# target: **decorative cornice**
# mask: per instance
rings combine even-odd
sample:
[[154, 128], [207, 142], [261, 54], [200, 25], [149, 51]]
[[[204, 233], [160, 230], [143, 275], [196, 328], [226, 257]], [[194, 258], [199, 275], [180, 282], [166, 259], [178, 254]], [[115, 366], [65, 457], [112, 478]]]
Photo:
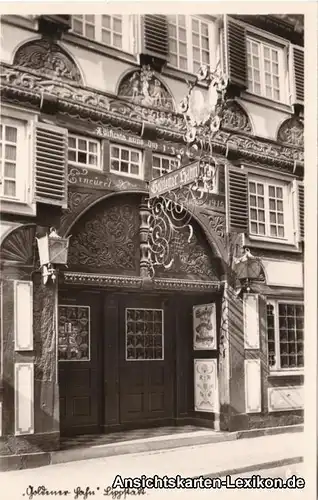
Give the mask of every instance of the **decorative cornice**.
[[[141, 134], [143, 122], [151, 123], [155, 126], [157, 138], [182, 143], [184, 139], [185, 127], [183, 115], [161, 109], [154, 109], [142, 106], [104, 94], [77, 86], [72, 86], [58, 79], [46, 80], [29, 72], [24, 71], [2, 64], [0, 68], [0, 78], [2, 95], [2, 99], [21, 100], [30, 103], [41, 103], [44, 95], [48, 94], [57, 98], [57, 110], [76, 118], [84, 118], [96, 123], [126, 129]], [[239, 157], [275, 166], [292, 172], [296, 161], [303, 162], [304, 158], [303, 151], [297, 148], [264, 140], [258, 139], [246, 133], [249, 129], [249, 123], [243, 118], [242, 111], [239, 119], [233, 118], [233, 113], [237, 112], [237, 106], [231, 105], [227, 130], [221, 130], [216, 133], [213, 140], [213, 147], [217, 153], [226, 154], [228, 141], [237, 147]], [[245, 124], [242, 129], [243, 120]]]
[[192, 281], [173, 279], [157, 278], [153, 280], [145, 280], [141, 277], [104, 275], [96, 274], [72, 272], [65, 272], [63, 275], [65, 284], [80, 285], [89, 285], [93, 286], [119, 288], [123, 287], [127, 288], [140, 289], [165, 290], [165, 291], [176, 290], [188, 292], [195, 291], [220, 291], [223, 285], [222, 282], [208, 281]]

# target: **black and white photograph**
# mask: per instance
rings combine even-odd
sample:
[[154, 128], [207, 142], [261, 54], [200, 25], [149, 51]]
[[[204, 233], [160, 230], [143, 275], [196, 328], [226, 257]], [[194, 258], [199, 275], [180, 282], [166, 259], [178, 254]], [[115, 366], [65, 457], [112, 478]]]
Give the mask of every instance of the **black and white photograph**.
[[117, 2], [4, 3], [1, 15], [0, 253], [1, 269], [0, 292], [0, 487], [3, 500], [62, 498], [80, 500], [108, 498], [227, 499], [317, 499], [317, 242], [317, 4], [313, 2]]

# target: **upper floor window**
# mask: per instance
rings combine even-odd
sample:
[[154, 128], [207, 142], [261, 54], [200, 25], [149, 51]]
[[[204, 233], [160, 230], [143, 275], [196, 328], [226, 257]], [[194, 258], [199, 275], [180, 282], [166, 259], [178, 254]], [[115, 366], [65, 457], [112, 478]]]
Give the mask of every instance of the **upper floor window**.
[[211, 42], [210, 27], [210, 23], [199, 18], [183, 15], [168, 15], [169, 29], [169, 44], [170, 62], [173, 66], [186, 71], [197, 73], [200, 68], [203, 64], [208, 65], [210, 64], [211, 53], [210, 40]]
[[75, 164], [81, 166], [96, 168], [100, 168], [100, 144], [97, 140], [90, 138], [83, 137], [69, 134], [68, 139], [68, 159], [69, 163]]
[[1, 117], [0, 132], [0, 192], [2, 197], [7, 198], [11, 198], [20, 201], [24, 201], [25, 193], [25, 174], [27, 169], [23, 167], [23, 162], [27, 160], [25, 156], [27, 147], [26, 138], [26, 126], [23, 121], [10, 119], [6, 117]]
[[141, 151], [135, 149], [129, 148], [119, 145], [110, 145], [110, 171], [114, 173], [120, 174], [126, 176], [142, 178], [142, 155]]
[[249, 215], [250, 233], [251, 235], [274, 238], [287, 239], [289, 235], [287, 224], [287, 212], [288, 198], [287, 185], [275, 180], [264, 180], [253, 178], [249, 178]]
[[115, 15], [76, 15], [72, 17], [72, 24], [73, 32], [117, 49], [125, 51], [130, 51], [130, 31], [129, 16]]
[[285, 101], [286, 97], [284, 91], [286, 66], [284, 63], [284, 50], [280, 47], [269, 44], [247, 36], [247, 57], [248, 79], [248, 89], [252, 92], [261, 96], [277, 101]]
[[180, 162], [177, 158], [166, 156], [165, 155], [153, 154], [152, 159], [152, 177], [155, 178], [159, 177], [179, 167], [180, 166]]
[[295, 303], [284, 301], [269, 301], [267, 304], [267, 325], [268, 347], [268, 360], [270, 369], [277, 370], [299, 369], [304, 367], [304, 305], [301, 303]]

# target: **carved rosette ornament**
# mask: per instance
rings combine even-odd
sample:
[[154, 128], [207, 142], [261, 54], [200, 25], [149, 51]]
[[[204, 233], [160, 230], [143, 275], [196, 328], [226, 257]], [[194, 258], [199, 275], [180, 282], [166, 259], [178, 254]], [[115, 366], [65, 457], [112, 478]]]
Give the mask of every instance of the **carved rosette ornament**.
[[302, 148], [304, 147], [304, 127], [303, 123], [298, 117], [293, 117], [283, 122], [278, 131], [277, 138], [278, 141], [287, 145], [290, 146]]
[[18, 49], [15, 55], [13, 64], [16, 66], [26, 68], [33, 70], [50, 78], [59, 78], [74, 83], [82, 83], [80, 73], [76, 65], [72, 59], [62, 48], [62, 47], [52, 40], [48, 38], [43, 38], [38, 40], [32, 41], [25, 44]]
[[149, 65], [145, 66], [142, 66], [141, 70], [135, 71], [125, 76], [121, 82], [118, 89], [118, 96], [129, 100], [136, 104], [152, 108], [160, 108], [172, 111], [174, 111], [174, 106], [172, 97], [166, 88], [156, 75]]

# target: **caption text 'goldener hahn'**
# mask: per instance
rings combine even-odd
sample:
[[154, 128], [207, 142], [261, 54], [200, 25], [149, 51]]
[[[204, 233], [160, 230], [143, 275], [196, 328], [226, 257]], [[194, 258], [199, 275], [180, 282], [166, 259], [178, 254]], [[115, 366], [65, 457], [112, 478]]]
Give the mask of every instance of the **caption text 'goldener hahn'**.
[[288, 478], [273, 478], [256, 475], [249, 477], [233, 477], [228, 475], [223, 478], [200, 477], [183, 477], [179, 475], [171, 477], [166, 476], [160, 477], [156, 475], [152, 477], [142, 476], [133, 478], [117, 475], [114, 480], [112, 485], [105, 488], [99, 487], [92, 488], [88, 486], [77, 486], [72, 490], [50, 490], [42, 485], [37, 487], [29, 485], [26, 489], [22, 496], [27, 496], [30, 500], [40, 496], [68, 497], [77, 500], [86, 500], [93, 497], [107, 496], [116, 499], [123, 499], [129, 496], [136, 496], [145, 495], [148, 489], [219, 489], [223, 488], [228, 489], [303, 489], [305, 486], [305, 480], [301, 477], [293, 475]]

